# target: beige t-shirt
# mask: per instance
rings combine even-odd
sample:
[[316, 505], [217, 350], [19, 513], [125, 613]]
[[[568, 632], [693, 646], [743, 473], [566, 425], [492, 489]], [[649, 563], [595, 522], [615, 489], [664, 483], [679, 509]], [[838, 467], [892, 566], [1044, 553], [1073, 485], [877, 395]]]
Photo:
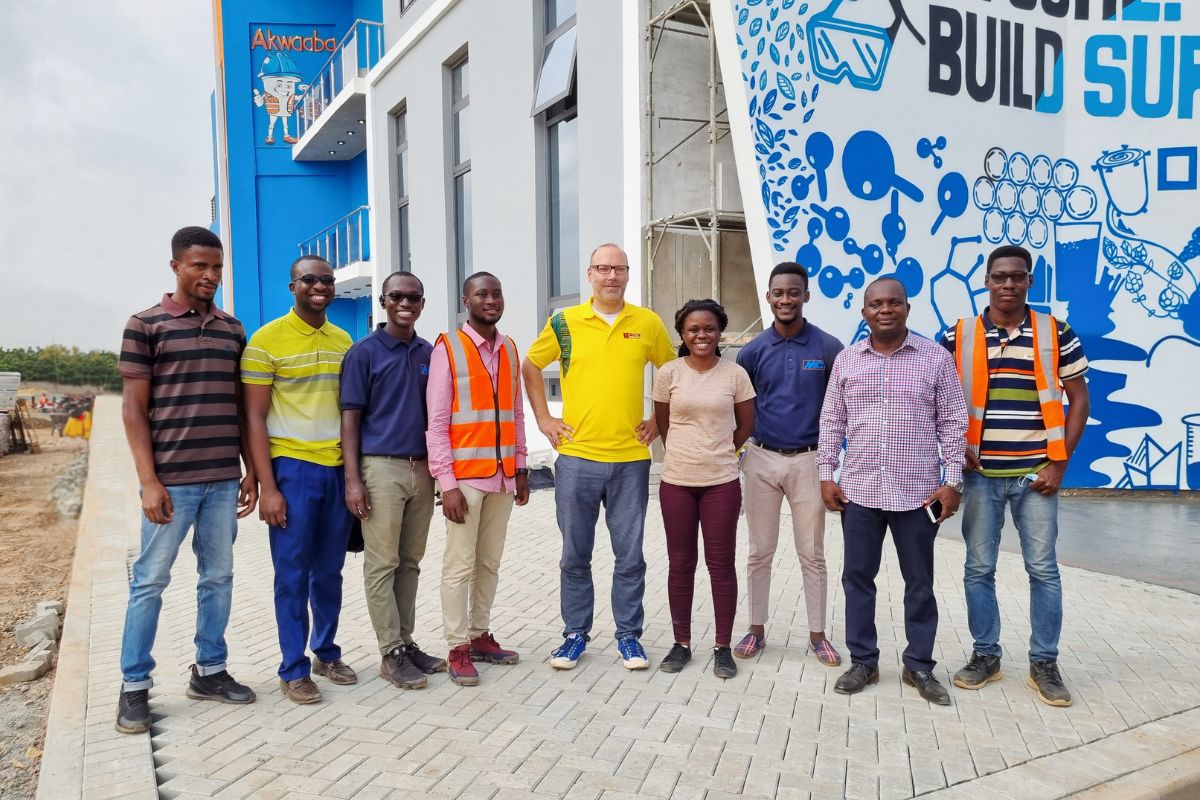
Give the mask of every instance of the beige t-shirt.
[[757, 396], [747, 372], [733, 361], [720, 359], [716, 366], [705, 372], [698, 372], [687, 365], [686, 359], [681, 358], [661, 366], [657, 374], [652, 393], [653, 401], [670, 403], [670, 421], [665, 446], [666, 453], [661, 473], [661, 481], [681, 486], [713, 486], [727, 483], [738, 478], [738, 458], [733, 446], [735, 423], [734, 404]]

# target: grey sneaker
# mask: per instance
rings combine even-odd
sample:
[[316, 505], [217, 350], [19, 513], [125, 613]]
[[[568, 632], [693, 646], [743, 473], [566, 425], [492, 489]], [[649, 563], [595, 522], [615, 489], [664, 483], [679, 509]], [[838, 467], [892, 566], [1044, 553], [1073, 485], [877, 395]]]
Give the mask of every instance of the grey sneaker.
[[400, 648], [395, 648], [381, 658], [380, 674], [384, 679], [401, 689], [423, 689], [427, 684], [426, 674], [414, 664], [405, 650]]
[[1025, 683], [1036, 691], [1040, 700], [1049, 705], [1063, 707], [1070, 706], [1072, 702], [1071, 694], [1065, 686], [1055, 661], [1035, 661], [1030, 663], [1030, 671]]
[[1000, 680], [1002, 676], [1000, 669], [1000, 656], [988, 655], [973, 651], [971, 658], [965, 666], [955, 673], [952, 680], [954, 685], [960, 688], [976, 690], [984, 687], [987, 683]]
[[115, 728], [119, 732], [129, 734], [147, 732], [151, 726], [151, 719], [148, 702], [148, 689], [122, 691], [119, 697], [118, 714]]

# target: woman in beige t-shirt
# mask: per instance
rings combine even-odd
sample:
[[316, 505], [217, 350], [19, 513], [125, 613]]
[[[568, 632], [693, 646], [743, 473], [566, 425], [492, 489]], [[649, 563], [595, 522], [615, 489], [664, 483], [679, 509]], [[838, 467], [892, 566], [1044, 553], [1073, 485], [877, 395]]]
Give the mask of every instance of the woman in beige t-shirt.
[[754, 391], [747, 372], [733, 361], [720, 359], [718, 343], [728, 321], [724, 308], [713, 300], [690, 300], [675, 314], [675, 328], [682, 338], [681, 358], [659, 368], [652, 393], [657, 424], [666, 448], [659, 489], [669, 562], [668, 594], [676, 643], [659, 667], [665, 672], [677, 672], [691, 660], [690, 624], [698, 553], [698, 532], [702, 532], [705, 559], [710, 577], [716, 626], [713, 674], [726, 679], [737, 674], [730, 647], [737, 597], [737, 582], [735, 562], [736, 532], [741, 500], [737, 452], [754, 430]]

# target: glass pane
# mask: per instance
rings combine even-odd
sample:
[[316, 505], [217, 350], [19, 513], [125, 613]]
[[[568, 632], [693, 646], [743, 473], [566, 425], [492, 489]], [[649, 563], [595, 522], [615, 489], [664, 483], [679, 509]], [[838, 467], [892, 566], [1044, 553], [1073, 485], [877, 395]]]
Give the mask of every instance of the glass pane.
[[407, 205], [400, 207], [399, 214], [399, 234], [398, 239], [400, 260], [399, 261], [399, 270], [410, 271], [409, 215], [409, 210]]
[[407, 184], [408, 166], [408, 151], [406, 147], [397, 155], [397, 199], [400, 201], [406, 201], [408, 194]]
[[580, 290], [579, 237], [579, 193], [577, 139], [577, 118], [572, 118], [550, 127], [548, 145], [550, 189], [549, 203], [550, 221], [550, 287], [552, 296], [578, 294]]
[[452, 102], [458, 102], [469, 95], [469, 63], [465, 61], [452, 69]]
[[539, 75], [533, 113], [538, 114], [548, 106], [566, 96], [570, 91], [575, 62], [576, 44], [576, 28], [572, 27], [555, 39], [545, 51], [542, 67]]
[[546, 0], [546, 33], [550, 32], [565, 22], [576, 13], [576, 0]]
[[469, 117], [470, 106], [468, 106], [453, 114], [453, 158], [455, 166], [470, 160]]
[[398, 147], [406, 145], [407, 141], [406, 126], [406, 112], [402, 112], [396, 116], [396, 141]]
[[455, 178], [455, 235], [457, 282], [460, 287], [467, 276], [473, 273], [471, 210], [471, 174], [469, 171]]

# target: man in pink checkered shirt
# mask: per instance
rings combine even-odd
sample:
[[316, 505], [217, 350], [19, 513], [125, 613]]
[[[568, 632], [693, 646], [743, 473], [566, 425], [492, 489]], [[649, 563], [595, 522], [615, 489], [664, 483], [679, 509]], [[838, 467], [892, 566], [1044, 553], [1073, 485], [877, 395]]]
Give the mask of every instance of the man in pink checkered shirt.
[[[875, 623], [876, 577], [879, 571], [884, 535], [891, 530], [905, 584], [905, 626], [908, 645], [903, 654], [902, 681], [931, 703], [950, 705], [950, 696], [934, 675], [933, 647], [939, 615], [933, 589], [933, 554], [938, 525], [957, 511], [961, 494], [968, 413], [952, 356], [936, 342], [907, 331], [909, 304], [903, 284], [887, 276], [867, 286], [862, 313], [871, 336], [846, 348], [835, 361], [823, 404], [817, 462], [824, 505], [841, 513], [844, 539], [843, 588], [846, 600], [845, 630], [852, 666], [835, 683], [836, 692], [850, 695], [879, 680], [877, 636]], [[846, 454], [838, 482], [833, 481], [844, 439]], [[932, 522], [926, 507], [941, 505]]]

